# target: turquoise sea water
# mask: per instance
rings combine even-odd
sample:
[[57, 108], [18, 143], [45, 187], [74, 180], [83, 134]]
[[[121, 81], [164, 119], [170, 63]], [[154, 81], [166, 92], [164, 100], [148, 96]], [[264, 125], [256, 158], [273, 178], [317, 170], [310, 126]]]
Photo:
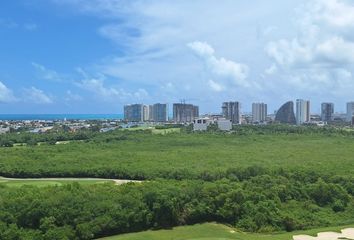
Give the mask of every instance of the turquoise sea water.
[[123, 118], [123, 114], [0, 114], [0, 120], [65, 120], [63, 119], [72, 120], [95, 120], [114, 119], [121, 119]]

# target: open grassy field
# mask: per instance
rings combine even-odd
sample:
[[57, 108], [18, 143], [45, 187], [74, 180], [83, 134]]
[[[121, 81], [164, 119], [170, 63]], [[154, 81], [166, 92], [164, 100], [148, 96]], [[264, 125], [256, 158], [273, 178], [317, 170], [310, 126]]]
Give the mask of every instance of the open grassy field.
[[350, 175], [354, 174], [354, 137], [342, 136], [328, 136], [315, 134], [301, 135], [294, 134], [284, 135], [248, 135], [244, 136], [221, 134], [186, 134], [182, 133], [158, 134], [135, 132], [127, 132], [117, 131], [105, 139], [101, 139], [89, 142], [73, 142], [69, 144], [57, 145], [44, 145], [32, 147], [10, 148], [0, 148], [0, 175], [6, 176], [45, 177], [53, 176], [58, 177], [62, 176], [116, 178], [141, 178], [172, 177], [178, 175], [182, 178], [188, 176], [198, 176], [205, 172], [221, 173], [231, 168], [242, 168], [252, 166], [258, 166], [270, 169], [278, 169], [278, 168], [315, 171], [319, 173], [329, 174]]
[[102, 240], [173, 240], [244, 240], [291, 240], [294, 235], [300, 235], [304, 234], [314, 236], [319, 232], [334, 231], [339, 231], [344, 228], [354, 227], [352, 226], [330, 227], [325, 228], [315, 229], [304, 231], [299, 231], [288, 233], [265, 234], [247, 233], [237, 231], [237, 229], [232, 228], [225, 225], [213, 223], [207, 223], [203, 224], [199, 224], [190, 226], [186, 226], [176, 227], [172, 229], [168, 230], [161, 230], [151, 231], [153, 230], [137, 233], [132, 233], [116, 236], [99, 239]]

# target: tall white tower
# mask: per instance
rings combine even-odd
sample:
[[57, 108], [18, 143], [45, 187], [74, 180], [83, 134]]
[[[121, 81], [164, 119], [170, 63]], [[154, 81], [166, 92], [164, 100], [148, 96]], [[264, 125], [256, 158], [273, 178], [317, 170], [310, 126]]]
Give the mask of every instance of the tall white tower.
[[301, 99], [297, 99], [296, 102], [296, 121], [297, 125], [300, 125], [304, 123], [310, 122], [310, 101]]

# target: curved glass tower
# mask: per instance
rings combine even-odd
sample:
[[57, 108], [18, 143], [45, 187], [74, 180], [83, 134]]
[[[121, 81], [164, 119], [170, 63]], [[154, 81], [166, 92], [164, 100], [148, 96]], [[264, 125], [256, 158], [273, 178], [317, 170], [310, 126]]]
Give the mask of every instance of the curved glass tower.
[[288, 101], [290, 102], [287, 102], [283, 105], [280, 108], [277, 112], [276, 114], [275, 121], [280, 123], [291, 124], [296, 124], [296, 120], [294, 112], [294, 104], [292, 101]]

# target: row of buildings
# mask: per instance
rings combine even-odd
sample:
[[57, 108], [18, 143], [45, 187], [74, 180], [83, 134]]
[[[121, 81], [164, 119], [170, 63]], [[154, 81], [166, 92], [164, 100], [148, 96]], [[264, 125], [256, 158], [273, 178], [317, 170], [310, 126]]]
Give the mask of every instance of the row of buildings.
[[126, 121], [133, 122], [144, 122], [148, 121], [159, 122], [167, 122], [168, 120], [168, 104], [165, 104], [158, 103], [151, 105], [137, 104], [133, 104], [124, 106], [124, 118]]
[[[274, 122], [300, 125], [312, 122], [311, 121], [310, 102], [309, 100], [297, 99], [295, 107], [293, 101], [286, 102], [275, 113], [274, 117], [268, 114], [267, 104], [261, 102], [252, 104], [252, 114], [248, 122], [259, 124], [270, 122]], [[124, 120], [130, 122], [169, 122], [169, 114], [168, 104], [157, 103], [152, 105], [134, 104], [124, 106]], [[173, 116], [172, 121], [176, 123], [190, 123], [199, 117], [199, 107], [192, 104], [180, 103], [175, 103], [173, 106]], [[241, 124], [242, 120], [241, 109], [241, 103], [236, 101], [222, 103], [221, 112], [223, 112], [217, 117], [230, 120], [232, 124]], [[332, 122], [334, 119], [334, 104], [332, 103], [326, 102], [321, 104], [321, 114], [318, 120], [324, 122]], [[354, 102], [349, 102], [347, 105], [347, 109], [346, 122], [353, 122], [354, 112]]]
[[[300, 125], [306, 123], [311, 123], [310, 106], [310, 101], [301, 99], [296, 99], [296, 112], [294, 112], [294, 102], [290, 101], [281, 106], [279, 110], [276, 113], [275, 120], [276, 122]], [[327, 123], [334, 121], [334, 104], [329, 102], [321, 103], [321, 111], [320, 120]], [[354, 123], [354, 102], [347, 102], [347, 111], [345, 119], [346, 122]]]
[[[165, 122], [169, 121], [168, 113], [169, 111], [168, 104], [163, 103], [158, 103], [151, 105], [138, 104], [124, 105], [124, 120], [130, 122]], [[191, 104], [181, 103], [174, 103], [173, 106], [173, 121], [177, 123], [185, 123], [192, 122], [195, 118], [199, 117], [199, 107]]]

